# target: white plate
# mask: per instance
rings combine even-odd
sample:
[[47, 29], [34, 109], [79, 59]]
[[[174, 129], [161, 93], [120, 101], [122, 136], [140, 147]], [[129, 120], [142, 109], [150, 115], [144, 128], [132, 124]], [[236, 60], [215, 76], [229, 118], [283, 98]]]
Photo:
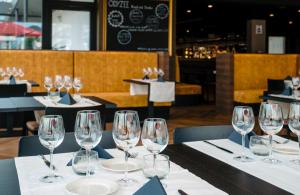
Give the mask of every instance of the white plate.
[[[110, 171], [119, 172], [125, 172], [126, 170], [125, 161], [124, 159], [112, 158], [114, 159], [102, 160], [100, 161], [103, 168]], [[143, 164], [141, 160], [129, 158], [128, 161], [127, 168], [129, 172], [134, 171], [140, 170], [143, 166]]]
[[298, 148], [284, 144], [280, 145], [281, 144], [273, 144], [273, 148], [272, 148], [274, 152], [285, 154], [292, 155], [298, 155], [299, 153], [299, 148]]
[[69, 183], [65, 186], [66, 189], [69, 194], [76, 195], [107, 195], [112, 194], [118, 191], [119, 187], [117, 183], [113, 181], [102, 179], [91, 177], [84, 177]]

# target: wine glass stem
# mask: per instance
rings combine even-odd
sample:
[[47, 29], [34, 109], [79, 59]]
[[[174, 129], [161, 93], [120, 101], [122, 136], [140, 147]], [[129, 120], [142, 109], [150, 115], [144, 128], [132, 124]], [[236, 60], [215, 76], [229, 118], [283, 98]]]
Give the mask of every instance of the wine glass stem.
[[153, 164], [153, 168], [156, 173], [156, 161], [157, 155], [158, 154], [154, 153]]
[[125, 167], [124, 180], [127, 181], [128, 179], [128, 159], [129, 155], [128, 150], [124, 150], [125, 156]]
[[50, 97], [50, 87], [49, 89], [48, 87], [47, 92], [48, 97]]
[[245, 157], [245, 149], [246, 151], [245, 144], [245, 137], [246, 137], [243, 133], [242, 138], [242, 148], [243, 146], [241, 158], [244, 159]]
[[52, 147], [50, 150], [50, 177], [54, 177], [55, 173], [54, 174], [53, 160], [53, 153], [54, 149]]
[[87, 149], [86, 150], [87, 163], [86, 176], [90, 176], [90, 153], [91, 151]]
[[272, 139], [272, 135], [269, 135], [269, 158], [272, 159], [273, 159], [272, 146], [272, 141], [273, 143]]

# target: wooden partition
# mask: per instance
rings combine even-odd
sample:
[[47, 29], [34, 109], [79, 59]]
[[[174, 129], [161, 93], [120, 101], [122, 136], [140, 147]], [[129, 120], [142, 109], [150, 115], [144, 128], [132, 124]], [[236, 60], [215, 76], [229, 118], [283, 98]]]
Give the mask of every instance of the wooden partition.
[[221, 113], [230, 114], [232, 113], [234, 103], [243, 104], [259, 104], [261, 101], [259, 97], [263, 95], [263, 91], [267, 90], [267, 79], [283, 79], [289, 76], [294, 76], [298, 74], [299, 70], [299, 65], [300, 59], [299, 55], [290, 54], [290, 55], [257, 54], [256, 54], [225, 54], [217, 56], [217, 64], [216, 68], [217, 72], [216, 83], [216, 101], [217, 111]]

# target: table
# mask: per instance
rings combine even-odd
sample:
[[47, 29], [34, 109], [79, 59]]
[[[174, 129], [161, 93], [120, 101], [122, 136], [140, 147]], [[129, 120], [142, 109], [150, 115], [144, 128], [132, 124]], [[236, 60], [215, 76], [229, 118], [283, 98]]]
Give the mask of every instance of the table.
[[[148, 104], [148, 117], [150, 118], [154, 117], [154, 102], [150, 100], [150, 90], [151, 92], [150, 86], [150, 82], [147, 82], [148, 80], [145, 81], [136, 79], [126, 79], [122, 81], [126, 82], [140, 85], [148, 86], [148, 90], [147, 94], [148, 96], [147, 100]], [[175, 88], [174, 89], [175, 91]], [[174, 93], [175, 95], [175, 92]]]
[[[200, 177], [216, 187], [230, 194], [261, 194], [284, 195], [289, 193], [277, 187], [244, 172], [205, 154], [189, 147], [184, 145], [179, 144], [177, 145], [169, 145], [163, 153], [170, 156], [170, 160], [179, 165], [187, 169], [199, 177]], [[14, 161], [12, 158], [7, 160], [0, 160], [0, 194], [19, 195], [20, 193], [18, 178]]]
[[[5, 113], [7, 113], [7, 132], [1, 132], [1, 134], [8, 135], [13, 135], [13, 130], [12, 132], [13, 126], [13, 113], [16, 112], [23, 112], [39, 110], [45, 110], [46, 107], [32, 97], [12, 97], [8, 98], [0, 98], [0, 112]], [[86, 98], [88, 98], [99, 103], [101, 103], [104, 107], [104, 112], [105, 110], [104, 117], [106, 114], [106, 109], [111, 108], [116, 108], [116, 104], [113, 103], [102, 99], [97, 97], [90, 96], [86, 96]], [[105, 127], [105, 116], [102, 120]], [[26, 134], [23, 127], [23, 135], [27, 135]]]

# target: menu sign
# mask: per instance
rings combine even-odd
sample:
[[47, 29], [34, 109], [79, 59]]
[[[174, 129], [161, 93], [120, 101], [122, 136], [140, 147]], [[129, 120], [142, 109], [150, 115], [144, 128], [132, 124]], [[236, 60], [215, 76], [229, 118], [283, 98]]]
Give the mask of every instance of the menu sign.
[[168, 38], [169, 16], [169, 0], [108, 0], [107, 9], [107, 50], [136, 51], [168, 51]]

